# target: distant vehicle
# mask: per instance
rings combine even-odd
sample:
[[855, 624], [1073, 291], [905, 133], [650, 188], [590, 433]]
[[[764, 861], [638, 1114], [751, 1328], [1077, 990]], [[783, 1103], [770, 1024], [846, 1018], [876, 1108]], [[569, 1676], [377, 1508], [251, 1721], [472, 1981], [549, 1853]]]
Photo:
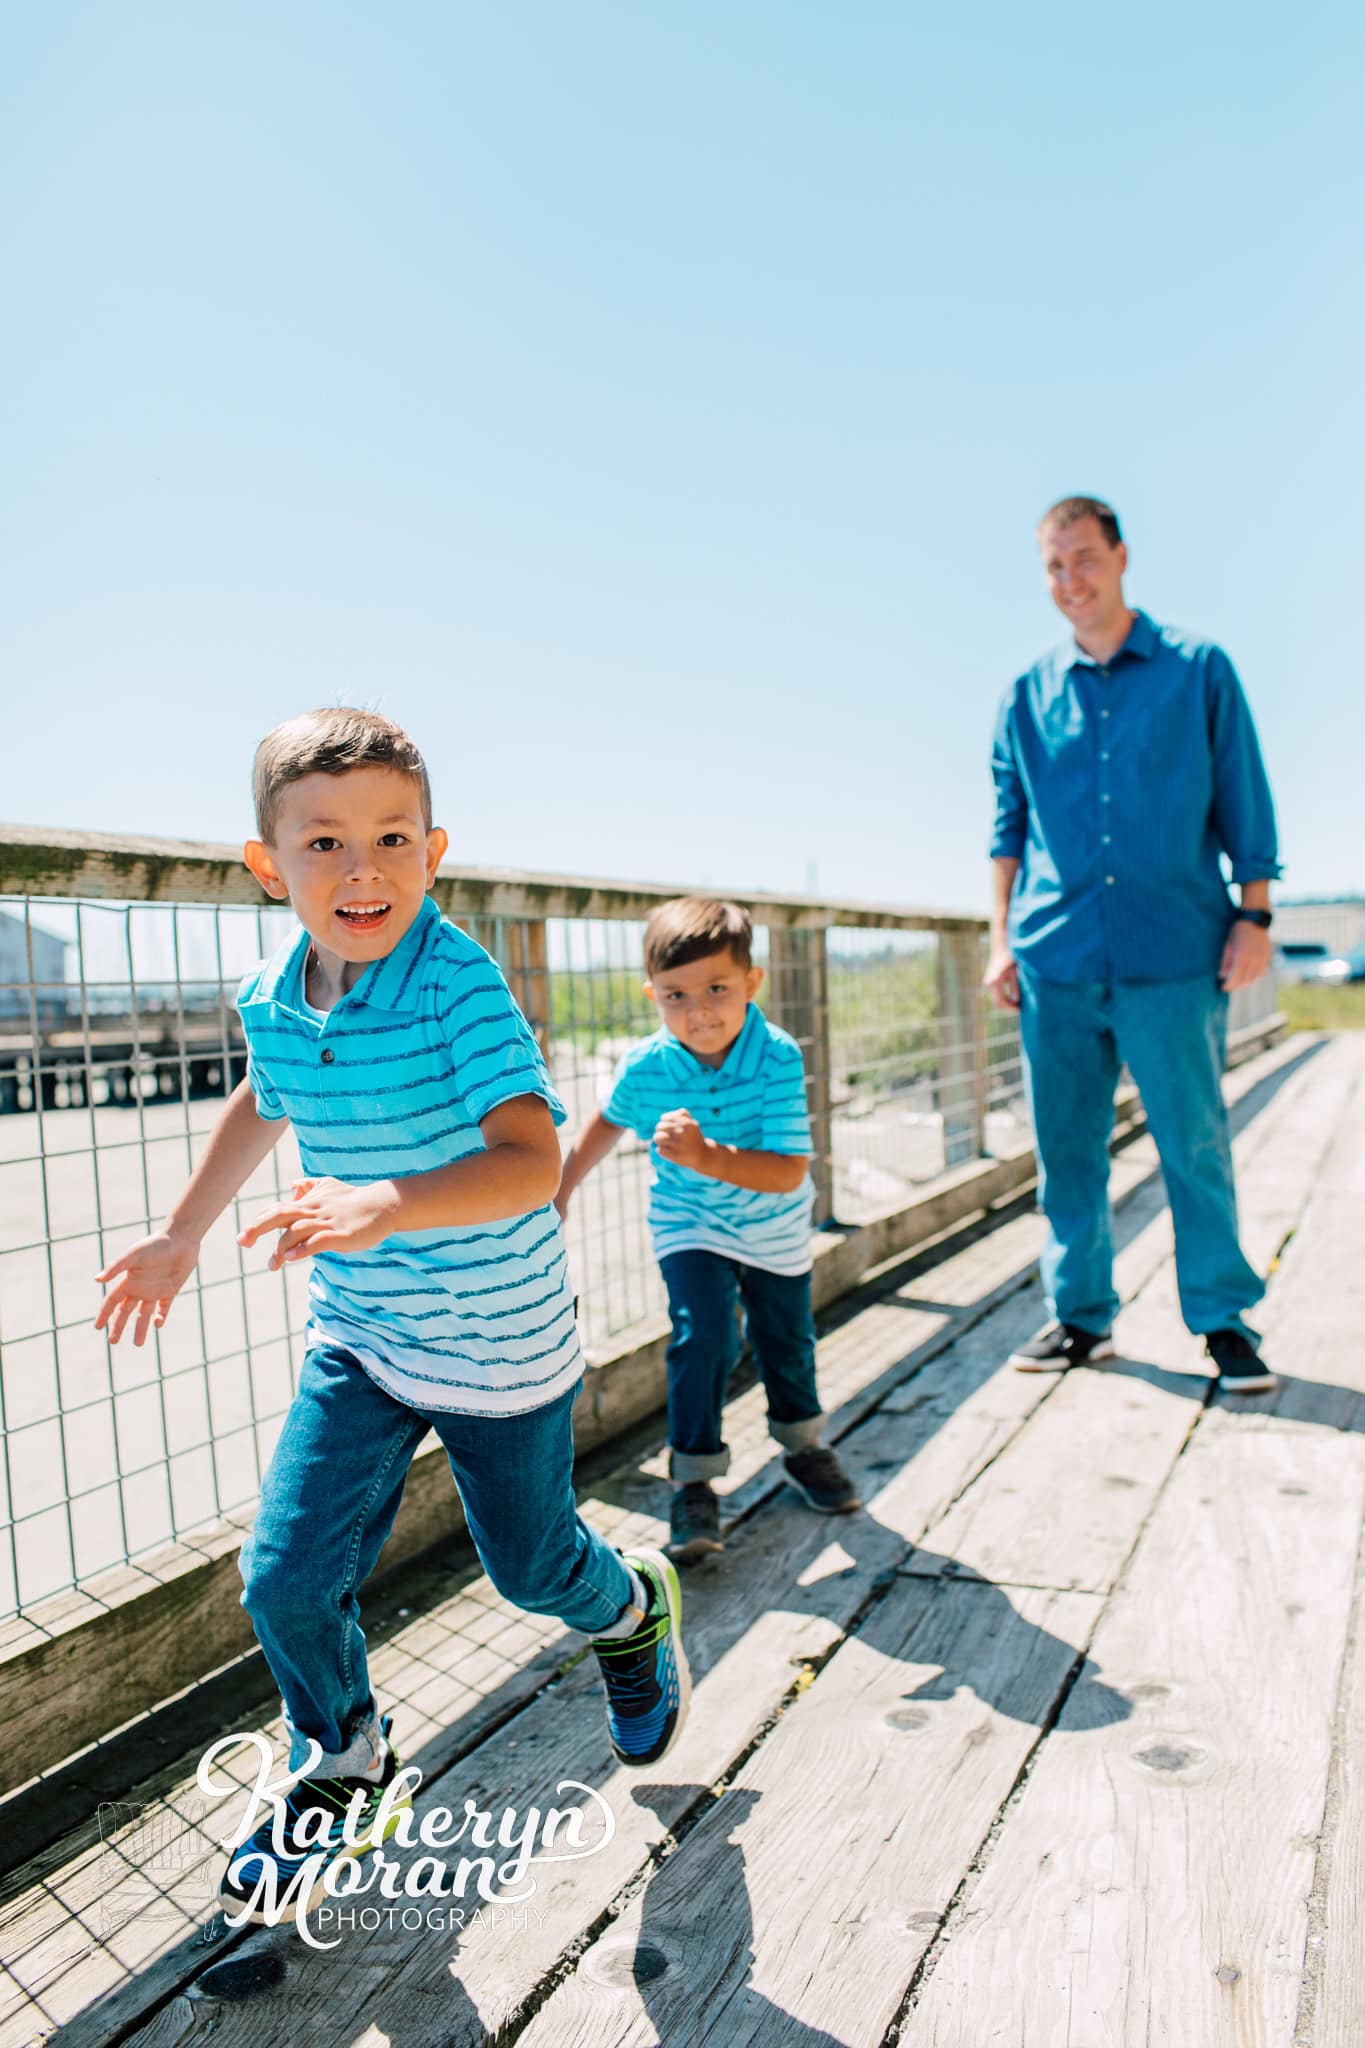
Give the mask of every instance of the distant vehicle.
[[1342, 955], [1329, 957], [1318, 965], [1310, 978], [1319, 984], [1336, 985], [1365, 981], [1365, 943]]
[[1275, 944], [1275, 971], [1280, 982], [1299, 983], [1317, 980], [1321, 968], [1334, 959], [1332, 949], [1322, 942], [1293, 940], [1285, 940]]

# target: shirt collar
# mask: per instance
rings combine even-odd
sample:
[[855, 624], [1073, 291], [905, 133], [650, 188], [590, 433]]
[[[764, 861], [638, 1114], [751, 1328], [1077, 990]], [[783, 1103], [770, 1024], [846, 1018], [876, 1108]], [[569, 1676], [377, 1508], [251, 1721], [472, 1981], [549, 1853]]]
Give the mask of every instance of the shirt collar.
[[[421, 979], [418, 968], [434, 943], [441, 915], [433, 898], [426, 896], [413, 922], [390, 954], [372, 963], [342, 1000], [402, 1014], [416, 1013]], [[285, 938], [263, 968], [252, 1001], [273, 1001], [300, 1014], [309, 934], [299, 926]]]
[[[1144, 611], [1137, 609], [1128, 637], [1107, 666], [1112, 667], [1123, 655], [1129, 655], [1147, 661], [1155, 653], [1157, 645], [1157, 633], [1152, 621]], [[1100, 665], [1073, 641], [1067, 644], [1068, 666], [1096, 668]]]
[[745, 1020], [739, 1035], [728, 1049], [724, 1060], [718, 1069], [702, 1061], [665, 1027], [661, 1027], [666, 1059], [678, 1081], [695, 1081], [703, 1076], [724, 1077], [728, 1080], [752, 1078], [761, 1061], [765, 1026], [762, 1012], [752, 1002], [747, 1005]]

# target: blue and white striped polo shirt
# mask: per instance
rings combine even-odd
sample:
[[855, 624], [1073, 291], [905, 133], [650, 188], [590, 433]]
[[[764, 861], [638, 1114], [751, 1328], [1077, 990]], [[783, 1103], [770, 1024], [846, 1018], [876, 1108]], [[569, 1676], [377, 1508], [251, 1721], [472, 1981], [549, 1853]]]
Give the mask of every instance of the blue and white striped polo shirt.
[[[743, 1149], [809, 1156], [812, 1148], [802, 1055], [794, 1040], [750, 1003], [742, 1030], [719, 1068], [705, 1065], [665, 1028], [621, 1058], [602, 1114], [650, 1141], [661, 1116], [674, 1109], [687, 1108], [708, 1138]], [[776, 1194], [739, 1188], [662, 1158], [651, 1142], [651, 1158], [656, 1174], [650, 1196], [649, 1219], [656, 1257], [688, 1249], [706, 1249], [773, 1273], [800, 1274], [812, 1268], [811, 1219], [814, 1189], [809, 1174], [792, 1194]]]
[[[240, 986], [238, 1006], [247, 1040], [250, 1082], [260, 1115], [292, 1123], [306, 1172], [357, 1184], [426, 1172], [485, 1149], [478, 1122], [505, 1100], [532, 1093], [547, 1101], [557, 1125], [566, 1119], [537, 1044], [494, 961], [428, 899], [391, 954], [373, 963], [321, 1022], [304, 1011], [303, 977], [309, 936], [301, 929]], [[389, 1393], [414, 1406], [488, 1416], [520, 1413], [547, 1404], [578, 1382], [582, 1365], [558, 1213], [548, 1204], [527, 1215], [486, 1225], [398, 1232], [368, 1252], [317, 1254], [310, 1270], [310, 1337], [344, 1346]]]

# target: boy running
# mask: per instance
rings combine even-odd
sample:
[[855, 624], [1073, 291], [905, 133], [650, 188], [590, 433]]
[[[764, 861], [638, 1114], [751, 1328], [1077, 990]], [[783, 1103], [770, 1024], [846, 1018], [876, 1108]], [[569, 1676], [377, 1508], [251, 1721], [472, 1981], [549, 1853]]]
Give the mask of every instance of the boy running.
[[347, 1856], [340, 1821], [359, 1790], [361, 1833], [400, 1766], [371, 1690], [357, 1596], [391, 1530], [412, 1456], [429, 1427], [445, 1446], [480, 1562], [503, 1597], [591, 1636], [606, 1686], [609, 1738], [622, 1765], [655, 1765], [673, 1748], [690, 1702], [676, 1572], [658, 1551], [616, 1552], [578, 1516], [572, 1482], [572, 1408], [583, 1370], [554, 1195], [561, 1169], [556, 1127], [565, 1117], [537, 1045], [492, 958], [441, 914], [428, 894], [448, 839], [432, 822], [427, 769], [408, 735], [371, 712], [333, 708], [293, 718], [262, 741], [253, 769], [258, 833], [243, 856], [269, 897], [290, 901], [300, 927], [244, 982], [237, 998], [250, 1061], [166, 1226], [108, 1264], [97, 1326], [144, 1343], [195, 1266], [202, 1238], [291, 1121], [307, 1176], [239, 1235], [243, 1246], [278, 1232], [269, 1267], [311, 1259], [308, 1349], [241, 1562], [245, 1603], [280, 1691], [298, 1783], [288, 1798], [290, 1856], [266, 1824], [234, 1855], [220, 1893], [229, 1912], [283, 1893], [322, 1843]]
[[621, 1059], [607, 1103], [586, 1123], [565, 1163], [556, 1205], [563, 1216], [575, 1187], [630, 1128], [649, 1143], [656, 1172], [649, 1212], [652, 1239], [669, 1295], [672, 1335], [667, 1354], [671, 1500], [670, 1558], [688, 1565], [722, 1549], [718, 1500], [710, 1482], [728, 1470], [730, 1455], [722, 1436], [723, 1402], [739, 1349], [735, 1307], [740, 1303], [767, 1397], [770, 1434], [784, 1450], [786, 1473], [810, 1504], [824, 1513], [847, 1512], [861, 1503], [834, 1450], [823, 1445], [810, 1285], [813, 1188], [806, 1165], [812, 1151], [801, 1050], [788, 1034], [768, 1022], [753, 1001], [763, 975], [752, 963], [752, 926], [746, 911], [731, 903], [684, 897], [659, 906], [645, 932], [646, 993], [659, 1011], [661, 1030]]

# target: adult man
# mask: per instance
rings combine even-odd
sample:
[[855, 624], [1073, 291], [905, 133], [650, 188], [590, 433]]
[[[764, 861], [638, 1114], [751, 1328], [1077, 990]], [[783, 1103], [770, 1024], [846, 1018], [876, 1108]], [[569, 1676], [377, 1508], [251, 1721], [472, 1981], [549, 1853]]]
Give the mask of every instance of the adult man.
[[[1107, 1147], [1120, 1062], [1126, 1061], [1141, 1094], [1172, 1204], [1181, 1309], [1189, 1329], [1202, 1335], [1226, 1391], [1266, 1391], [1275, 1385], [1242, 1318], [1265, 1289], [1239, 1248], [1227, 1116], [1220, 1089], [1228, 993], [1257, 980], [1270, 966], [1269, 881], [1279, 874], [1272, 802], [1250, 713], [1228, 656], [1127, 606], [1121, 587], [1128, 556], [1113, 509], [1095, 498], [1070, 497], [1050, 507], [1037, 530], [1050, 591], [1074, 635], [1012, 684], [1000, 704], [992, 761], [996, 792], [992, 948], [985, 983], [1000, 1006], [1017, 1008], [1040, 1165], [1040, 1199], [1050, 1227], [1042, 1274], [1053, 1320], [1010, 1359], [1021, 1370], [1047, 1370], [1112, 1355], [1111, 1325], [1119, 1304], [1113, 1285]], [[1219, 864], [1227, 854], [1241, 903], [1234, 905]]]

